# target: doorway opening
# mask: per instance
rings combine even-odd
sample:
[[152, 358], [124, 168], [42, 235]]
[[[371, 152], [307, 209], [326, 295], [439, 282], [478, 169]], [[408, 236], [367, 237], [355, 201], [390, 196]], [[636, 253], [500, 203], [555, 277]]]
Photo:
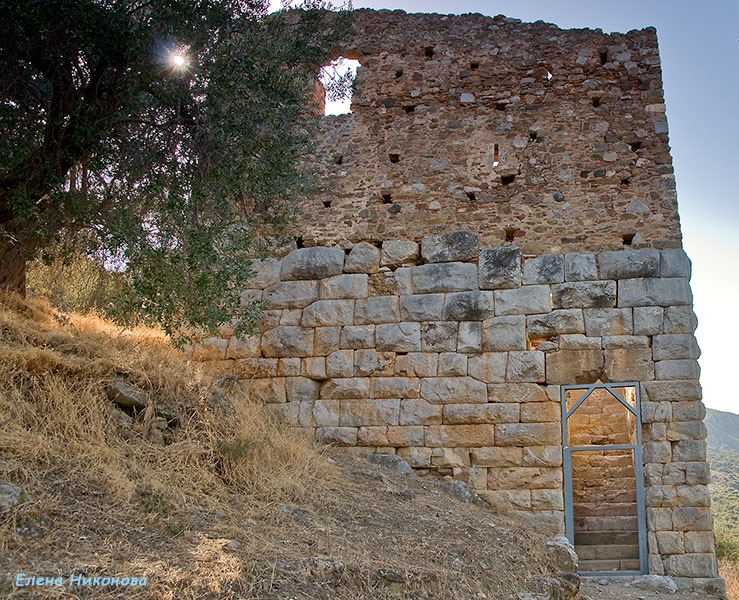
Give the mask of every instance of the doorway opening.
[[582, 574], [635, 574], [647, 572], [646, 528], [642, 458], [639, 388], [637, 383], [596, 383], [591, 385], [563, 386], [561, 391], [565, 477], [565, 502], [566, 532], [579, 557], [579, 569]]

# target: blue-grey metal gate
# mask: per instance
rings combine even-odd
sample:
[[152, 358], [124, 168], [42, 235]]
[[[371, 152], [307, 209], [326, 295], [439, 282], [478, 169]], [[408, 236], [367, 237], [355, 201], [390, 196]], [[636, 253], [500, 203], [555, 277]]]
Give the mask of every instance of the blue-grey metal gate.
[[[641, 439], [641, 428], [639, 384], [634, 382], [562, 386], [561, 393], [563, 453], [564, 457], [565, 506], [566, 536], [576, 546], [575, 502], [573, 498], [573, 454], [577, 463], [585, 465], [597, 464], [591, 471], [597, 473], [598, 460], [604, 464], [616, 461], [633, 460], [633, 476], [635, 480], [635, 502], [630, 500], [625, 506], [635, 506], [638, 550], [638, 561], [634, 555], [628, 560], [591, 560], [592, 569], [583, 570], [582, 564], [589, 562], [581, 560], [581, 574], [611, 574], [628, 575], [648, 573], [648, 560]], [[629, 546], [616, 546], [619, 533], [613, 533], [610, 549], [607, 544], [582, 549], [590, 551], [616, 555], [615, 550]], [[578, 490], [578, 494], [602, 495], [607, 500], [608, 492], [596, 489], [599, 485], [604, 489], [608, 488], [608, 481], [583, 483], [592, 487], [590, 492]], [[600, 523], [608, 523], [617, 528], [618, 517], [586, 517]], [[587, 540], [588, 532], [578, 531], [578, 537]], [[633, 516], [628, 514], [623, 522], [633, 523]], [[609, 509], [606, 503], [603, 514], [608, 514]], [[585, 521], [585, 517], [578, 517], [579, 521]], [[633, 532], [624, 535], [635, 537]], [[600, 537], [607, 540], [608, 534]], [[595, 541], [587, 543], [599, 544]]]

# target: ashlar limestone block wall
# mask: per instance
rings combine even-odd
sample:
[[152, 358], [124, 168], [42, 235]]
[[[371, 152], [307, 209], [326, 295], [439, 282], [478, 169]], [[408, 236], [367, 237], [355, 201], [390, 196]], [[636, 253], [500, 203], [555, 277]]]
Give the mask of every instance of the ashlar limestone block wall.
[[564, 529], [560, 385], [597, 382], [640, 382], [650, 567], [652, 573], [702, 579], [716, 576], [701, 397], [690, 286], [690, 264], [682, 249], [649, 249], [527, 256], [517, 247], [480, 248], [477, 234], [461, 231], [424, 237], [421, 244], [408, 240], [388, 240], [377, 246], [363, 241], [348, 249], [317, 247], [295, 249], [281, 259], [254, 260], [257, 274], [244, 296], [271, 302], [257, 335], [243, 340], [229, 335], [207, 339], [193, 348], [193, 359], [209, 362], [213, 370], [235, 374], [278, 418], [311, 431], [322, 441], [401, 455], [419, 472], [445, 473], [467, 482], [482, 496], [494, 502], [502, 502], [552, 528]]

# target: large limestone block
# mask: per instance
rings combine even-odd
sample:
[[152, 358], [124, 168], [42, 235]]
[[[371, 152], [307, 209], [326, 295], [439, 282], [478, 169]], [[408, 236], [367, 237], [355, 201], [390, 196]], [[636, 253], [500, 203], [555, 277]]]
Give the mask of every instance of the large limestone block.
[[660, 251], [661, 257], [661, 277], [681, 277], [690, 279], [691, 275], [691, 262], [684, 250], [680, 249], [666, 249]]
[[314, 355], [318, 356], [326, 356], [340, 348], [341, 327], [319, 327], [315, 329]]
[[626, 279], [619, 282], [618, 289], [618, 301], [617, 306], [622, 307], [653, 306], [691, 305], [693, 300], [688, 278], [647, 278], [645, 279]]
[[507, 247], [482, 249], [479, 255], [479, 288], [485, 290], [506, 289], [520, 287], [522, 271], [521, 264], [522, 254], [520, 248]]
[[469, 231], [458, 231], [442, 235], [430, 235], [423, 238], [421, 245], [421, 255], [428, 263], [437, 263], [459, 261], [468, 261], [477, 257], [479, 250], [479, 236]]
[[[663, 333], [663, 320], [665, 308], [660, 307], [635, 307], [633, 310], [633, 333], [636, 335], [655, 335]], [[687, 333], [683, 331], [672, 331], [669, 333]], [[680, 308], [690, 308], [688, 307], [677, 307]]]
[[426, 352], [448, 352], [456, 350], [457, 345], [458, 327], [458, 322], [443, 321], [421, 322], [421, 330], [422, 350]]
[[[387, 426], [372, 426], [368, 427], [359, 427], [357, 441], [358, 446], [386, 447], [390, 446], [387, 433]], [[384, 455], [387, 456], [395, 456], [393, 455]]]
[[352, 325], [354, 319], [354, 301], [350, 300], [319, 300], [304, 309], [301, 321], [303, 327], [326, 327]]
[[400, 313], [403, 321], [436, 321], [442, 319], [444, 303], [444, 298], [443, 294], [415, 294], [417, 295], [402, 296], [400, 299]]
[[527, 318], [527, 331], [530, 338], [535, 339], [546, 339], [565, 334], [581, 334], [585, 332], [585, 323], [583, 317], [583, 311], [579, 309], [565, 309], [563, 310], [555, 310], [550, 313], [539, 315], [534, 315]]
[[508, 359], [506, 373], [506, 381], [513, 383], [531, 382], [536, 383], [545, 381], [545, 356], [543, 352], [539, 351], [512, 351], [508, 353]]
[[552, 307], [550, 295], [550, 287], [547, 285], [532, 285], [519, 288], [495, 291], [495, 311], [496, 315], [521, 315], [530, 314], [547, 313], [551, 311]]
[[469, 357], [467, 368], [467, 374], [472, 377], [486, 383], [501, 383], [505, 382], [506, 370], [508, 361], [508, 357], [507, 353], [501, 352], [486, 352], [473, 356]]
[[628, 279], [646, 277], [660, 277], [661, 254], [657, 249], [648, 248], [637, 250], [625, 250], [613, 252], [603, 252], [597, 255], [600, 269], [600, 275], [602, 279]]
[[277, 372], [278, 376], [287, 377], [296, 377], [301, 375], [301, 363], [309, 359], [293, 357], [294, 358], [282, 358], [278, 359], [278, 370]]
[[553, 445], [561, 444], [561, 433], [559, 423], [511, 423], [509, 424], [501, 424], [495, 426], [496, 444], [500, 446], [530, 446]]
[[583, 310], [585, 322], [585, 333], [588, 337], [632, 335], [633, 330], [633, 318], [631, 309], [615, 308], [592, 308]]
[[594, 383], [601, 377], [604, 365], [604, 355], [602, 350], [598, 349], [562, 350], [546, 354], [546, 377], [548, 383], [566, 385], [589, 383]]
[[[531, 489], [531, 506], [533, 511], [546, 510], [554, 510], [559, 511], [564, 510], [564, 496], [562, 490], [552, 489]], [[576, 562], [573, 573], [577, 571], [577, 564]], [[568, 538], [561, 536], [566, 540]]]
[[[691, 334], [695, 332], [698, 323], [697, 318], [693, 311], [691, 306], [672, 306], [664, 308], [664, 334]], [[655, 333], [662, 333], [661, 330]]]
[[359, 377], [370, 376], [381, 376], [388, 377], [395, 374], [395, 354], [391, 352], [378, 352], [373, 349], [359, 349], [354, 354], [354, 369], [355, 375]]
[[666, 574], [674, 577], [697, 578], [711, 578], [716, 577], [717, 571], [716, 561], [713, 554], [686, 553], [686, 554], [668, 556], [664, 561]]
[[697, 360], [684, 359], [686, 360], [664, 360], [655, 362], [655, 379], [662, 380], [670, 380], [699, 379], [700, 375], [700, 366]]
[[425, 431], [423, 426], [407, 425], [392, 426], [392, 425], [387, 427], [388, 444], [393, 447], [401, 448], [405, 447], [424, 446]]
[[326, 368], [326, 361], [325, 357], [310, 357], [302, 359], [300, 375], [313, 379], [322, 380], [327, 379]]
[[461, 353], [476, 353], [481, 351], [482, 347], [482, 323], [478, 322], [460, 322], [458, 332], [457, 351]]
[[418, 398], [401, 400], [400, 406], [399, 425], [438, 425], [442, 424], [442, 418], [443, 406], [432, 404], [424, 399]]
[[315, 280], [342, 274], [345, 254], [341, 248], [314, 247], [312, 248], [303, 248], [292, 251], [282, 261], [281, 279], [285, 281], [292, 280]]
[[322, 443], [340, 446], [357, 446], [358, 430], [356, 427], [317, 427], [315, 433], [316, 440]]
[[699, 358], [700, 352], [696, 339], [692, 334], [665, 334], [653, 336], [653, 350], [654, 360], [695, 359]]
[[249, 382], [249, 393], [251, 398], [260, 402], [267, 403], [281, 403], [286, 402], [286, 393], [285, 378], [265, 378], [263, 379], [254, 379]]
[[248, 289], [264, 289], [280, 281], [281, 263], [281, 259], [269, 258], [267, 259], [252, 259], [250, 266], [254, 274], [247, 282], [245, 287]]
[[196, 361], [222, 360], [226, 358], [227, 351], [229, 344], [229, 340], [216, 337], [207, 337], [194, 344], [193, 349], [192, 359]]
[[247, 358], [234, 361], [233, 374], [240, 379], [248, 379], [256, 377], [272, 377], [277, 376], [278, 359], [274, 358]]
[[432, 466], [439, 468], [468, 468], [470, 465], [470, 457], [467, 449], [443, 448], [434, 448], [432, 452]]
[[382, 253], [381, 264], [392, 268], [407, 264], [415, 263], [418, 259], [420, 255], [420, 248], [418, 243], [412, 241], [400, 240], [389, 240], [382, 243]]
[[478, 286], [477, 268], [474, 264], [455, 262], [448, 263], [428, 264], [411, 267], [412, 286], [415, 294], [437, 293], [476, 290]]
[[421, 447], [408, 447], [404, 448], [398, 448], [397, 454], [405, 460], [414, 468], [429, 468], [431, 465], [431, 459], [432, 449]]
[[523, 449], [523, 466], [552, 467], [561, 467], [563, 463], [563, 454], [561, 445], [545, 445], [543, 446], [528, 446]]
[[447, 320], [464, 321], [481, 321], [494, 316], [494, 295], [492, 291], [471, 291], [448, 294], [445, 301], [443, 314], [443, 318]]
[[340, 342], [340, 348], [345, 349], [370, 349], [375, 347], [375, 325], [356, 325], [354, 326], [347, 326], [342, 328]]
[[341, 427], [364, 426], [398, 425], [400, 400], [396, 399], [384, 399], [358, 400], [346, 399], [341, 401], [339, 421]]
[[328, 378], [341, 378], [352, 377], [354, 374], [354, 352], [351, 350], [339, 350], [330, 354], [326, 359], [326, 374]]
[[264, 333], [262, 337], [262, 350], [265, 357], [304, 357], [311, 356], [313, 352], [314, 342], [314, 330], [295, 326], [279, 326]]
[[702, 421], [689, 421], [685, 422], [679, 422], [669, 423], [667, 426], [666, 436], [669, 441], [677, 441], [686, 439], [699, 440], [704, 440], [707, 435], [707, 431], [705, 425]]
[[429, 426], [424, 426], [425, 446], [433, 448], [436, 447], [444, 447], [448, 448], [461, 447], [470, 448], [477, 447], [492, 446], [494, 442], [494, 425], [451, 425]]
[[400, 315], [398, 298], [394, 296], [375, 296], [369, 298], [355, 301], [355, 324], [377, 324], [398, 322]]
[[602, 381], [618, 382], [623, 381], [645, 381], [655, 379], [654, 365], [649, 348], [614, 348], [604, 350], [605, 361]]
[[[702, 393], [699, 381], [691, 380], [686, 381], [660, 381], [646, 382], [642, 384], [643, 391], [647, 399], [653, 402], [674, 402], [689, 403], [693, 406], [701, 406]], [[697, 411], [691, 411], [691, 414], [695, 414], [699, 420], [704, 417], [704, 413]], [[676, 419], [677, 420], [688, 420], [686, 419]]]
[[534, 402], [521, 404], [520, 409], [520, 422], [525, 423], [536, 423], [557, 422], [561, 422], [561, 404], [558, 402]]
[[569, 282], [586, 281], [594, 280], [598, 279], [597, 265], [595, 255], [589, 254], [570, 253], [564, 256], [565, 281]]
[[320, 399], [365, 399], [369, 397], [369, 388], [370, 380], [366, 378], [335, 378], [323, 382], [320, 391]]
[[381, 324], [376, 326], [376, 342], [378, 351], [406, 352], [421, 351], [421, 328], [420, 323], [399, 323], [397, 324]]
[[482, 467], [503, 467], [522, 466], [523, 457], [522, 459], [523, 449], [520, 447], [480, 447], [471, 451], [471, 456], [477, 466]]
[[438, 370], [438, 355], [433, 353], [413, 352], [409, 352], [408, 354], [397, 356], [395, 363], [395, 374], [403, 376], [429, 377], [433, 377], [437, 376]]
[[[688, 421], [695, 420], [702, 421], [705, 417], [706, 411], [705, 406], [702, 401], [699, 400], [695, 401], [681, 401], [673, 402], [673, 417], [675, 421]], [[661, 383], [672, 383], [670, 382], [658, 382]]]
[[368, 274], [377, 272], [380, 265], [381, 253], [380, 249], [369, 243], [365, 242], [361, 242], [352, 247], [350, 253], [346, 256], [344, 264], [344, 272], [353, 274], [358, 273], [363, 273]]
[[593, 281], [589, 282], [571, 282], [559, 284], [552, 286], [552, 299], [554, 308], [607, 308], [616, 306], [617, 287], [615, 281]]
[[508, 383], [504, 384], [490, 384], [487, 386], [488, 392], [488, 401], [492, 403], [504, 402], [505, 403], [512, 403], [545, 402], [549, 400], [546, 386], [541, 385], [534, 383]]
[[418, 398], [420, 391], [420, 379], [416, 378], [396, 377], [379, 377], [371, 379], [370, 396], [373, 398], [398, 398], [402, 399], [409, 398]]
[[368, 276], [365, 274], [344, 274], [324, 279], [320, 281], [319, 298], [323, 300], [344, 299], [353, 299], [366, 298], [368, 295]]
[[443, 377], [448, 376], [459, 377], [467, 376], [468, 372], [467, 366], [468, 360], [468, 356], [465, 354], [461, 354], [454, 352], [444, 352], [439, 354], [438, 371], [438, 376]]
[[690, 462], [697, 461], [706, 461], [706, 443], [702, 440], [681, 440], [672, 443], [672, 457], [673, 461], [686, 461]]
[[564, 282], [564, 256], [560, 254], [553, 254], [551, 255], [543, 255], [533, 258], [529, 258], [524, 261], [523, 276], [523, 284], [546, 284], [553, 283], [555, 284]]
[[[485, 489], [477, 492], [482, 499], [490, 504], [495, 508], [503, 506], [508, 510], [511, 508], [521, 509], [523, 511], [531, 511], [531, 490], [515, 490]], [[540, 600], [551, 597], [547, 593], [547, 596], [536, 595], [522, 596], [523, 600]], [[488, 477], [487, 485], [497, 485], [497, 479]], [[537, 513], [538, 519], [542, 513]], [[539, 527], [541, 523], [539, 519]]]
[[313, 421], [316, 427], [339, 427], [340, 400], [335, 399], [329, 400], [316, 400], [312, 405], [312, 413]]
[[319, 286], [317, 281], [287, 281], [277, 283], [266, 288], [264, 295], [264, 299], [270, 303], [270, 307], [274, 309], [287, 309], [304, 308], [318, 299], [319, 291]]
[[486, 351], [491, 351], [500, 352], [514, 350], [524, 350], [527, 348], [526, 333], [526, 319], [524, 315], [516, 315], [512, 316], [495, 317], [484, 321], [482, 325], [482, 349]]
[[562, 468], [538, 467], [505, 467], [492, 469], [488, 470], [488, 487], [491, 489], [525, 489], [529, 490], [540, 489], [561, 489], [563, 485]]
[[443, 416], [445, 424], [485, 424], [508, 423], [518, 422], [519, 418], [519, 408], [517, 404], [448, 404], [443, 407]]
[[422, 379], [421, 386], [421, 397], [434, 404], [463, 403], [487, 403], [487, 388], [484, 383], [470, 377], [432, 377]]
[[305, 377], [286, 377], [285, 382], [286, 398], [287, 402], [312, 402], [318, 399], [321, 382]]

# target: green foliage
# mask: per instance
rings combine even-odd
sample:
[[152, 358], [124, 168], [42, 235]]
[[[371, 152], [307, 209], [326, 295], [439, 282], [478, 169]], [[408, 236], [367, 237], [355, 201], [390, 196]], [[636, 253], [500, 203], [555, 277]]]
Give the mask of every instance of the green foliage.
[[714, 517], [714, 530], [716, 537], [716, 548], [718, 558], [724, 558], [734, 562], [739, 562], [739, 453], [729, 450], [708, 447], [708, 460], [711, 466], [712, 480], [711, 486], [712, 502], [712, 510]]
[[[242, 302], [239, 293], [251, 273], [247, 255], [253, 255], [256, 231], [277, 231], [294, 216], [296, 203], [308, 183], [299, 169], [299, 159], [308, 149], [316, 119], [311, 82], [330, 57], [329, 51], [348, 26], [348, 13], [329, 13], [323, 3], [307, 2], [305, 10], [266, 15], [267, 0], [57, 0], [34, 3], [0, 0], [0, 78], [4, 84], [0, 107], [0, 266], [7, 248], [21, 249], [27, 259], [58, 250], [58, 236], [88, 240], [87, 254], [98, 263], [116, 264], [116, 304], [123, 313], [142, 313], [160, 323], [173, 337], [192, 330], [209, 330], [238, 316], [237, 332], [247, 332], [261, 306]], [[172, 56], [182, 56], [182, 66], [173, 65]]]

